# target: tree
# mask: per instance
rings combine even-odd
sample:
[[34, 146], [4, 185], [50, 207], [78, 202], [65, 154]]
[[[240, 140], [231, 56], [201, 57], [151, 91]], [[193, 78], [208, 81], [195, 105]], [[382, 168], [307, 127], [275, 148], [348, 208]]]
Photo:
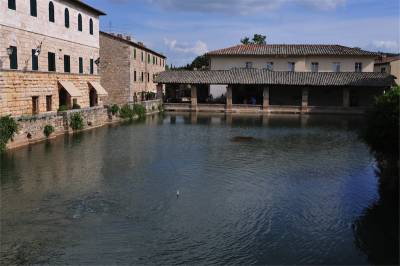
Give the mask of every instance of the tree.
[[258, 34], [254, 34], [253, 38], [250, 42], [250, 38], [248, 37], [244, 37], [241, 41], [242, 44], [266, 44], [266, 36], [264, 35]]

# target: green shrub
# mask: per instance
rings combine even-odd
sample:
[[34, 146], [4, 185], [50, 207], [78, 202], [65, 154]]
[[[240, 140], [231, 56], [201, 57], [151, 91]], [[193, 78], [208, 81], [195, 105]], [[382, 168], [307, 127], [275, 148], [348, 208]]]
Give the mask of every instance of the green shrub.
[[79, 113], [74, 113], [76, 114], [72, 114], [72, 116], [70, 118], [70, 127], [74, 130], [80, 130], [84, 128], [84, 125], [82, 115]]
[[118, 105], [116, 104], [112, 105], [110, 108], [110, 112], [114, 115], [116, 115], [119, 111], [120, 109]]
[[144, 106], [140, 104], [134, 104], [133, 107], [134, 114], [138, 116], [140, 118], [141, 118], [145, 117], [146, 113], [146, 110]]
[[58, 111], [60, 112], [69, 110], [68, 109], [68, 107], [66, 105], [63, 105], [59, 106]]
[[400, 87], [397, 86], [376, 99], [376, 101], [372, 109], [367, 112], [366, 121], [366, 127], [361, 136], [374, 152], [390, 155], [394, 155], [398, 156], [399, 152], [399, 111]]
[[47, 138], [48, 137], [55, 131], [55, 130], [53, 126], [51, 125], [46, 125], [44, 128], [43, 132]]
[[0, 117], [0, 153], [5, 151], [7, 142], [11, 139], [13, 138], [14, 134], [18, 132], [18, 125], [16, 121], [10, 116], [3, 116], [5, 117]]
[[132, 120], [134, 118], [135, 114], [134, 110], [128, 105], [124, 105], [124, 107], [123, 105], [119, 111], [120, 117], [124, 119], [128, 119]]
[[80, 105], [76, 103], [73, 103], [72, 109], [81, 109]]

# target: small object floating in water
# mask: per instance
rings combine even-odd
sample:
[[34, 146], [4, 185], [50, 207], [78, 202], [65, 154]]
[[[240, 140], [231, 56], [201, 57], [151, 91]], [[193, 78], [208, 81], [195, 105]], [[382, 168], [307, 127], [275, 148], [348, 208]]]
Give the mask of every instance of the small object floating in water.
[[180, 194], [180, 192], [181, 191], [177, 190], [176, 195], [177, 198], [179, 198]]
[[247, 142], [257, 140], [253, 137], [249, 136], [236, 136], [232, 138], [231, 141], [236, 142]]

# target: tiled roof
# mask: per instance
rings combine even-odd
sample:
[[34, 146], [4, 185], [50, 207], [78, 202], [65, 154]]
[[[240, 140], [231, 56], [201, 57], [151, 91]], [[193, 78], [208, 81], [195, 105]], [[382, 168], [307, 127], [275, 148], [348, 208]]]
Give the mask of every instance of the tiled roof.
[[378, 56], [377, 53], [361, 50], [360, 48], [352, 48], [339, 45], [330, 45], [308, 44], [267, 44], [263, 45], [251, 44], [245, 45], [239, 45], [223, 49], [212, 51], [206, 54], [212, 56], [238, 56], [236, 55], [257, 56], [308, 56], [312, 55], [319, 56], [319, 55], [324, 56], [344, 56]]
[[400, 54], [399, 56], [383, 57], [380, 58], [375, 61], [375, 64], [382, 64], [389, 63], [393, 61], [400, 60]]
[[316, 73], [310, 72], [287, 72], [271, 71], [264, 69], [238, 69], [226, 70], [182, 71], [165, 71], [158, 74], [154, 82], [166, 84], [229, 84], [248, 84], [259, 85], [263, 84], [276, 85], [289, 85], [312, 86], [352, 86], [375, 87], [381, 87], [393, 85], [394, 77], [388, 74], [372, 72], [362, 72], [358, 73], [354, 72], [320, 72]]

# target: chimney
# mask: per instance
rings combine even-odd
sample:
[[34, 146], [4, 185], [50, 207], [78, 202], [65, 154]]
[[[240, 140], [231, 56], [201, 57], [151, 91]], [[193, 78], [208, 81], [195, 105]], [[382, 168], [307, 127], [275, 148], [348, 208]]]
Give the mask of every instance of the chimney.
[[145, 47], [144, 43], [142, 42], [138, 42], [138, 45], [144, 47]]
[[125, 35], [125, 39], [128, 41], [131, 41], [132, 40], [131, 36], [127, 35], [126, 37]]
[[122, 38], [123, 38], [123, 35], [121, 34], [117, 34], [117, 37]]

